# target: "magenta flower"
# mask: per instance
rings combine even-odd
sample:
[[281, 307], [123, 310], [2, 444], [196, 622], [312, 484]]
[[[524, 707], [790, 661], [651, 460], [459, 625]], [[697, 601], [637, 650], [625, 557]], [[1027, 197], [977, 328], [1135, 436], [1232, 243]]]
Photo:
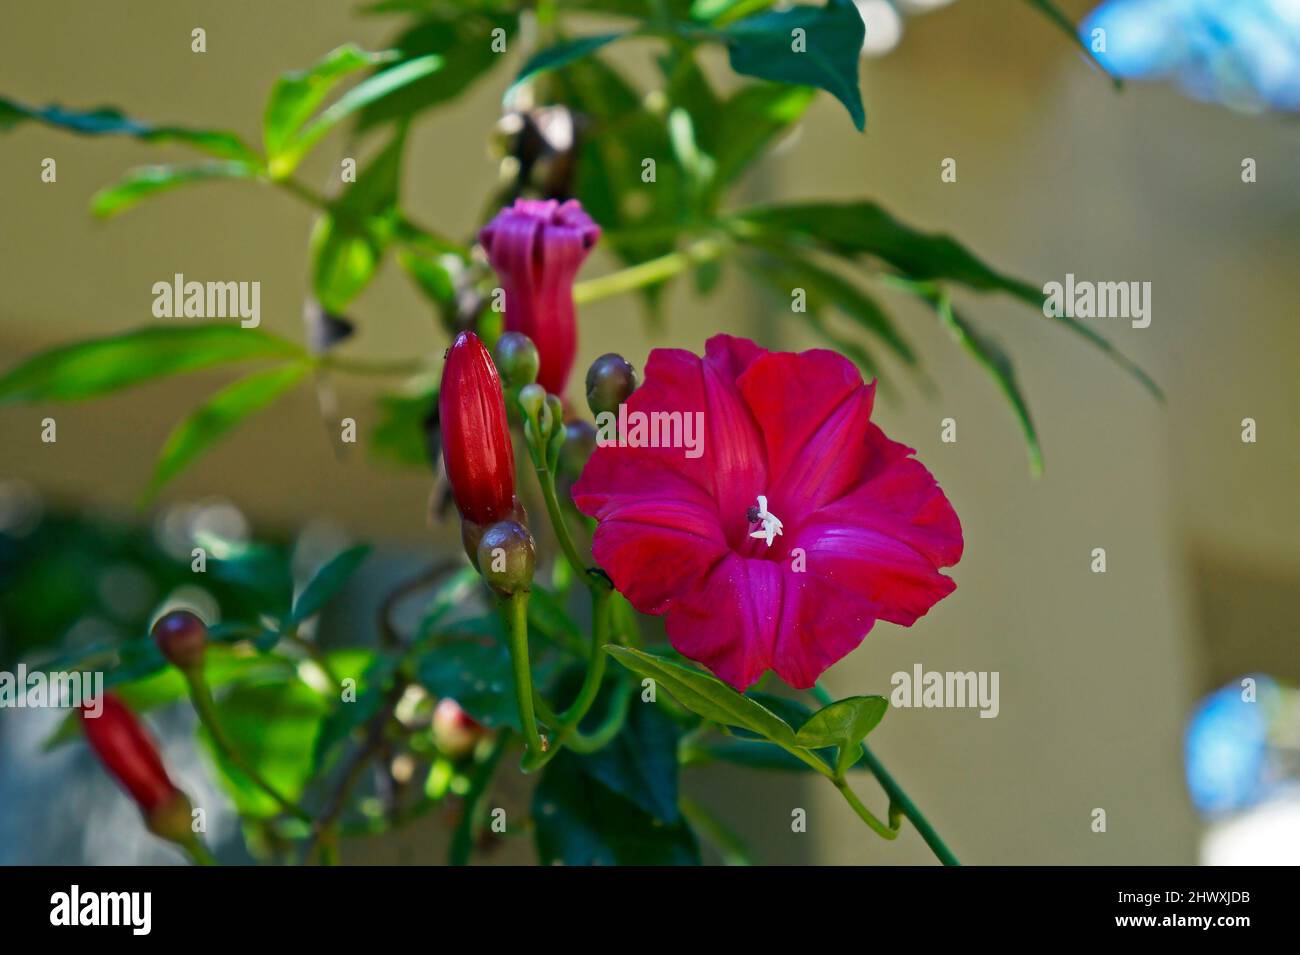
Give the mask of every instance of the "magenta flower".
[[538, 382], [549, 392], [562, 396], [575, 357], [577, 342], [573, 295], [573, 285], [576, 274], [601, 232], [577, 201], [519, 200], [499, 213], [480, 233], [479, 238], [501, 280], [505, 295], [505, 328], [526, 334], [538, 348], [540, 359]]
[[666, 616], [667, 635], [675, 648], [741, 690], [751, 685], [770, 667], [790, 686], [804, 689], [859, 644], [878, 618], [908, 627], [956, 585], [938, 570], [959, 561], [964, 543], [957, 515], [927, 469], [870, 421], [874, 392], [848, 360], [831, 351], [768, 352], [750, 341], [719, 335], [707, 341], [705, 358], [675, 348], [651, 351], [643, 385], [626, 403], [629, 423], [639, 418], [661, 437], [672, 418], [654, 413], [701, 413], [703, 441], [692, 457], [679, 447], [598, 446], [572, 492], [578, 508], [599, 521], [592, 547], [595, 559], [639, 611]]

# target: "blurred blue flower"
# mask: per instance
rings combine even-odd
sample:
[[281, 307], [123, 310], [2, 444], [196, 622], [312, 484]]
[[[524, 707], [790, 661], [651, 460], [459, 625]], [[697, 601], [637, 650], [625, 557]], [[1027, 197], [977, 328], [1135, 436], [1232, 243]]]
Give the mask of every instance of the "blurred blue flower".
[[1241, 681], [1231, 683], [1202, 700], [1190, 718], [1185, 737], [1185, 754], [1187, 782], [1193, 803], [1202, 814], [1215, 815], [1238, 810], [1259, 801], [1270, 792], [1272, 784], [1268, 743], [1270, 718], [1278, 711], [1281, 691], [1276, 682], [1264, 675], [1254, 675], [1256, 697], [1253, 702], [1244, 701]]
[[[1188, 93], [1198, 98], [1217, 101], [1236, 108], [1300, 111], [1300, 0], [1106, 0], [1081, 23], [1080, 35], [1106, 70], [1123, 78], [1146, 79], [1174, 76]], [[1105, 50], [1098, 49], [1092, 40], [1097, 29], [1105, 30]]]

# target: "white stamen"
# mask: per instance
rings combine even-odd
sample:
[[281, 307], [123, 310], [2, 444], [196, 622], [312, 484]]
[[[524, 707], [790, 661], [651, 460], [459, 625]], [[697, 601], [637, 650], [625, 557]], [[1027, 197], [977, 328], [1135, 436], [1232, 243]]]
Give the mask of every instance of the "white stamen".
[[767, 510], [767, 498], [763, 495], [758, 496], [757, 518], [762, 524], [762, 528], [751, 532], [749, 536], [753, 538], [764, 539], [767, 545], [771, 546], [775, 537], [783, 533], [781, 520]]

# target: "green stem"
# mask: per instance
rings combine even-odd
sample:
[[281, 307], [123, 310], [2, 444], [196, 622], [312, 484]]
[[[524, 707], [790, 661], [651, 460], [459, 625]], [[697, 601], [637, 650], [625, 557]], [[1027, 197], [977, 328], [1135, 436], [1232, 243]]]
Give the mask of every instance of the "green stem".
[[[604, 649], [609, 637], [610, 611], [612, 592], [603, 587], [593, 591], [593, 633], [587, 669], [582, 685], [572, 704], [556, 717], [559, 721], [548, 751], [527, 753], [521, 766], [524, 772], [532, 772], [544, 766], [567, 743], [578, 734], [578, 727], [597, 698], [607, 665], [607, 656]], [[626, 706], [615, 706], [610, 717], [593, 736], [584, 738], [580, 744], [582, 751], [593, 751], [616, 736], [626, 712]]]
[[844, 798], [862, 820], [874, 831], [883, 838], [890, 840], [896, 839], [898, 833], [896, 829], [892, 829], [878, 819], [860, 800], [842, 776], [835, 776], [832, 781]]
[[531, 754], [542, 754], [547, 746], [539, 734], [534, 707], [534, 692], [529, 657], [527, 607], [528, 597], [526, 591], [511, 595], [505, 600], [505, 608], [509, 647], [513, 670], [518, 711], [526, 748], [525, 761]]
[[[957, 866], [961, 864], [926, 818], [867, 745], [864, 741], [861, 745], [864, 762], [888, 795], [891, 805], [890, 815], [900, 812], [910, 820], [937, 858], [946, 866]], [[814, 697], [825, 706], [834, 701], [834, 697], [819, 684], [815, 684], [811, 692]]]
[[576, 283], [573, 290], [575, 303], [580, 305], [663, 282], [692, 267], [720, 257], [728, 248], [727, 244], [717, 239], [703, 238], [695, 241], [682, 250], [673, 252], [606, 275]]
[[470, 782], [470, 787], [464, 798], [462, 816], [452, 841], [448, 864], [455, 866], [468, 865], [473, 850], [478, 809], [490, 786], [491, 780], [500, 761], [512, 738], [511, 730], [504, 729], [499, 732], [486, 757], [476, 767]]
[[586, 567], [574, 543], [560, 506], [553, 474], [546, 467], [534, 467], [551, 524], [560, 547], [576, 576], [582, 579], [593, 595], [593, 606], [600, 592], [608, 593], [608, 588], [586, 572]]
[[277, 790], [240, 754], [222, 728], [216, 714], [216, 707], [209, 688], [201, 670], [185, 673], [192, 704], [201, 723], [207, 730], [221, 754], [252, 782], [269, 796], [285, 811], [310, 823], [314, 817], [300, 806], [285, 797]]
[[732, 866], [750, 866], [754, 864], [749, 850], [742, 840], [711, 811], [688, 796], [682, 795], [679, 799], [679, 807], [682, 814], [696, 831], [700, 832], [717, 848], [725, 865]]

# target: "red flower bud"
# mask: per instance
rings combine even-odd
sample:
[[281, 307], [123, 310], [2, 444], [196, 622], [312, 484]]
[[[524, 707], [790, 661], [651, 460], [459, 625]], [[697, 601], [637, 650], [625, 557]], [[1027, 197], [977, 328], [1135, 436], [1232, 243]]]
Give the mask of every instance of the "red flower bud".
[[432, 720], [432, 730], [435, 743], [443, 753], [453, 759], [458, 759], [467, 755], [488, 731], [476, 721], [454, 700], [448, 697], [441, 698], [435, 708]]
[[526, 334], [536, 346], [541, 360], [537, 380], [548, 392], [562, 395], [576, 354], [577, 346], [573, 293], [575, 275], [601, 234], [599, 229], [576, 200], [521, 200], [501, 211], [480, 233], [479, 239], [500, 279], [505, 293], [505, 329]]
[[[115, 694], [107, 693], [97, 702], [83, 703], [80, 712], [83, 729], [90, 746], [107, 769], [127, 791], [140, 807], [147, 820], [167, 810], [181, 794], [168, 775], [153, 741], [125, 704]], [[92, 714], [100, 705], [103, 709], [97, 717]]]
[[449, 350], [443, 371], [439, 400], [439, 412], [444, 463], [457, 507], [464, 520], [487, 526], [510, 516], [515, 510], [514, 461], [501, 382], [488, 350], [473, 332], [461, 332]]

